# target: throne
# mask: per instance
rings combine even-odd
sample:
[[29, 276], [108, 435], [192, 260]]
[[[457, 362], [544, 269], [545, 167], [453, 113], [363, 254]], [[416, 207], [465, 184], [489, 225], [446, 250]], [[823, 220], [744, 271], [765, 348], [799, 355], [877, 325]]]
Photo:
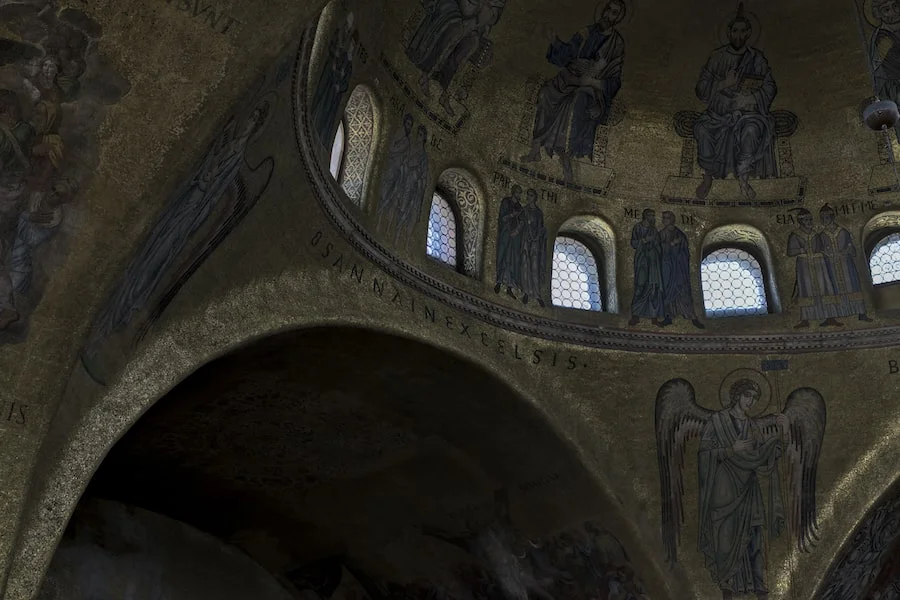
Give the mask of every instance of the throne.
[[693, 131], [694, 124], [703, 113], [695, 111], [680, 111], [674, 115], [674, 130], [683, 141], [679, 174], [668, 177], [661, 196], [664, 202], [680, 204], [721, 206], [783, 206], [802, 203], [804, 194], [804, 179], [795, 175], [790, 139], [796, 131], [799, 124], [797, 116], [787, 110], [776, 110], [772, 112], [775, 122], [775, 148], [778, 177], [763, 179], [750, 178], [750, 182], [756, 192], [756, 198], [750, 202], [741, 192], [737, 178], [714, 180], [710, 193], [704, 201], [696, 198], [696, 189], [702, 179], [697, 162], [697, 146]]

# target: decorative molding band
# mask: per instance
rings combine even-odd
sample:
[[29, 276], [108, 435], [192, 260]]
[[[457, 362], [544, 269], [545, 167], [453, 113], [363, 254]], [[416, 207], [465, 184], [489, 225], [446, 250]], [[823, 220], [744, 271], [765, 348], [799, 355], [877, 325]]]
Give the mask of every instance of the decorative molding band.
[[321, 207], [331, 221], [355, 250], [397, 281], [423, 295], [490, 325], [527, 336], [585, 347], [647, 353], [692, 354], [793, 354], [900, 346], [900, 326], [836, 332], [810, 333], [773, 333], [754, 335], [667, 334], [583, 325], [538, 316], [511, 309], [454, 287], [395, 256], [363, 227], [351, 210], [330, 174], [318, 161], [310, 126], [308, 105], [310, 57], [314, 38], [314, 27], [304, 34], [295, 64], [293, 97], [294, 125], [298, 147], [307, 175]]

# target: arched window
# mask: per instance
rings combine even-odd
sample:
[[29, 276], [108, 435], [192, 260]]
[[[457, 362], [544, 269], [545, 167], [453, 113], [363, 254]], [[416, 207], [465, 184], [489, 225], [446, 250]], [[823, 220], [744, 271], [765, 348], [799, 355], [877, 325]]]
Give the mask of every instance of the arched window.
[[893, 233], [881, 239], [875, 246], [870, 256], [869, 262], [873, 285], [882, 285], [900, 281], [900, 233]]
[[718, 317], [760, 315], [769, 313], [765, 281], [759, 261], [750, 253], [743, 249], [726, 247], [715, 250], [706, 255], [701, 264], [701, 279], [706, 317]]
[[344, 123], [340, 121], [335, 135], [332, 147], [330, 159], [330, 171], [333, 178], [338, 181], [344, 158], [345, 136]]
[[361, 206], [364, 197], [375, 137], [375, 111], [373, 97], [365, 87], [357, 86], [352, 93], [346, 106], [342, 126], [346, 126], [346, 150], [344, 154], [343, 167], [339, 181], [344, 192], [356, 205]]
[[457, 265], [460, 272], [470, 277], [479, 277], [483, 253], [482, 250], [485, 212], [483, 204], [483, 196], [472, 175], [465, 170], [453, 168], [443, 172], [438, 179], [437, 188], [442, 196], [450, 205], [457, 220], [458, 240]]
[[552, 305], [591, 311], [603, 311], [602, 298], [597, 263], [593, 254], [584, 244], [571, 237], [559, 236], [554, 243], [551, 289]]
[[450, 266], [457, 268], [457, 220], [453, 209], [449, 203], [439, 192], [434, 192], [429, 216], [426, 249], [428, 255]]

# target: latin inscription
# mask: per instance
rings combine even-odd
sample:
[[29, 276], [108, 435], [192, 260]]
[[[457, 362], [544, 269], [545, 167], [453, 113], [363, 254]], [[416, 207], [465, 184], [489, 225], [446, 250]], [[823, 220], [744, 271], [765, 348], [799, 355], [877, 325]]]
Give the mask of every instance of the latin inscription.
[[337, 247], [333, 242], [326, 240], [322, 231], [317, 231], [309, 240], [310, 247], [315, 249], [320, 260], [328, 262], [331, 267], [353, 284], [364, 287], [377, 300], [391, 304], [399, 311], [403, 311], [422, 321], [429, 326], [446, 330], [452, 334], [465, 338], [467, 342], [502, 356], [511, 361], [520, 361], [535, 368], [559, 370], [564, 373], [588, 368], [588, 362], [581, 356], [543, 347], [535, 347], [511, 341], [491, 330], [481, 329], [478, 325], [464, 320], [455, 315], [443, 314], [439, 307], [422, 300], [406, 290], [399, 287], [385, 275], [358, 264]]
[[[642, 218], [643, 209], [631, 208], [623, 208], [625, 217], [640, 221]], [[679, 214], [677, 216], [683, 226], [689, 225], [693, 225], [697, 222], [695, 216], [691, 214]]]
[[[512, 185], [512, 181], [509, 176], [499, 171], [494, 171], [492, 177], [492, 183], [497, 187], [503, 190], [509, 190]], [[537, 190], [541, 201], [556, 204], [558, 204], [560, 199], [558, 192], [552, 189], [544, 188], [537, 188]]]
[[189, 17], [204, 23], [213, 31], [220, 34], [225, 34], [237, 24], [242, 24], [239, 20], [227, 14], [224, 10], [202, 0], [162, 0], [168, 5], [173, 7], [180, 12]]
[[[851, 202], [835, 205], [834, 209], [837, 214], [845, 216], [875, 212], [890, 205], [870, 200], [864, 200], [866, 201]], [[776, 222], [780, 225], [793, 225], [797, 223], [796, 214], [792, 212], [776, 215]]]

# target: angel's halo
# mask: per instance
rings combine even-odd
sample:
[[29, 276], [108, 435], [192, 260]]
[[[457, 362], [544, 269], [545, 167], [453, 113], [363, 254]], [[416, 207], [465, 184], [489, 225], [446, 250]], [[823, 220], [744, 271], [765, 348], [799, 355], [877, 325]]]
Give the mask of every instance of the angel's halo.
[[753, 418], [761, 416], [768, 408], [771, 401], [772, 392], [770, 383], [762, 373], [753, 369], [741, 368], [733, 371], [724, 378], [720, 387], [720, 401], [723, 408], [730, 408], [733, 402], [730, 396], [730, 390], [733, 384], [741, 380], [746, 379], [754, 382], [760, 387], [760, 397], [753, 407], [752, 413], [749, 416]]

